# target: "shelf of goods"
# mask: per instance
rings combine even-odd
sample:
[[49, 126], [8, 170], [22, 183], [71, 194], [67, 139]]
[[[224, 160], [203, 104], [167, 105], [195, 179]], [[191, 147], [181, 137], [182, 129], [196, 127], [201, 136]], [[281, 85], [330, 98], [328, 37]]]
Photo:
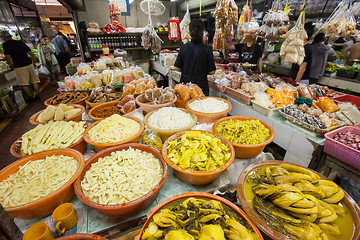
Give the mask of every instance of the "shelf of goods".
[[307, 167], [314, 167], [318, 165], [317, 160], [322, 153], [325, 142], [325, 138], [320, 138], [313, 135], [311, 133], [288, 122], [280, 115], [272, 116], [266, 116], [256, 111], [250, 106], [242, 103], [230, 97], [211, 88], [210, 89], [210, 96], [221, 97], [228, 100], [233, 106], [229, 114], [235, 116], [247, 116], [259, 119], [265, 122], [274, 128], [275, 134], [274, 142], [281, 147], [286, 150], [284, 161], [295, 163]]

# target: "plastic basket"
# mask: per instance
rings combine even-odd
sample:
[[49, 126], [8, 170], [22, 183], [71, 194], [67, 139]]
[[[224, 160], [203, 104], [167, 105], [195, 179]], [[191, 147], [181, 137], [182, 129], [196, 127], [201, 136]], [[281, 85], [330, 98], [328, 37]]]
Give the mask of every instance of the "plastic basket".
[[324, 152], [350, 165], [358, 169], [360, 169], [360, 151], [350, 147], [335, 140], [332, 138], [339, 132], [349, 132], [357, 134], [360, 134], [360, 127], [346, 126], [344, 127], [343, 127], [333, 131], [326, 134], [325, 135], [326, 140], [325, 141]]
[[252, 106], [254, 110], [264, 115], [269, 116], [274, 116], [279, 115], [279, 111], [278, 110], [282, 108], [277, 108], [273, 109], [262, 107], [264, 106], [259, 105], [255, 102], [254, 101], [253, 99], [252, 102]]
[[360, 111], [360, 97], [355, 96], [346, 94], [346, 95], [341, 96], [333, 98], [334, 102], [338, 104], [340, 102], [350, 102], [352, 104], [356, 105], [356, 106]]

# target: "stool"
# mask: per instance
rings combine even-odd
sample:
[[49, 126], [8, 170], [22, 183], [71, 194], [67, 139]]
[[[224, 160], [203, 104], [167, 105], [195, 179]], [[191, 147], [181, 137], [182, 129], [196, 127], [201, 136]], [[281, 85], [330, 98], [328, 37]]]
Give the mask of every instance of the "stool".
[[14, 115], [18, 112], [16, 108], [8, 95], [5, 95], [5, 96], [1, 98], [1, 102], [5, 108], [5, 109], [7, 113], [8, 114], [12, 117], [14, 117]]

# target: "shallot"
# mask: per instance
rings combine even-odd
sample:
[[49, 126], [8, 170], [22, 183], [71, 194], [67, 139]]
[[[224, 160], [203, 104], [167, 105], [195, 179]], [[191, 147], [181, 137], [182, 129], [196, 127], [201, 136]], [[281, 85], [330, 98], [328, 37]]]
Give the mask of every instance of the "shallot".
[[334, 134], [333, 139], [348, 146], [357, 150], [360, 150], [360, 135], [355, 133], [352, 133], [348, 131], [346, 132], [338, 132], [335, 136]]

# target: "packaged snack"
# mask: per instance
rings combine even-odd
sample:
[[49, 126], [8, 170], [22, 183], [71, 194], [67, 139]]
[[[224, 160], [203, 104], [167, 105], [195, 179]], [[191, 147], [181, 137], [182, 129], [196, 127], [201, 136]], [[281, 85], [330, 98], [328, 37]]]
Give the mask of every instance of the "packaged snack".
[[161, 139], [159, 135], [154, 131], [150, 129], [146, 129], [143, 133], [140, 138], [141, 139], [141, 143], [147, 145], [151, 146], [159, 150], [160, 151], [162, 150], [162, 146], [163, 144]]
[[302, 84], [297, 87], [299, 96], [305, 98], [305, 99], [307, 98], [311, 98], [309, 99], [315, 100], [316, 98], [316, 94], [311, 88], [304, 84]]
[[331, 113], [335, 112], [340, 110], [339, 106], [334, 103], [330, 98], [326, 97], [320, 97], [317, 102], [317, 103], [324, 112]]
[[186, 101], [190, 100], [191, 96], [190, 97], [190, 92], [188, 87], [182, 84], [177, 84], [174, 89], [175, 92], [179, 97], [181, 101], [186, 102]]
[[195, 84], [191, 84], [189, 85], [190, 95], [191, 99], [197, 98], [205, 96], [203, 93], [201, 88]]

